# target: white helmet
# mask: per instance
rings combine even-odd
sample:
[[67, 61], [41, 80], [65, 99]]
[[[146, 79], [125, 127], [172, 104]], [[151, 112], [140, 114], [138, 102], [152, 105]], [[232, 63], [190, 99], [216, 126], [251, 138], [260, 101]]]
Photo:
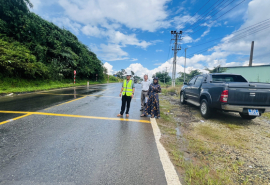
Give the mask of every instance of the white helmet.
[[127, 72], [126, 75], [127, 76], [132, 76], [131, 72]]

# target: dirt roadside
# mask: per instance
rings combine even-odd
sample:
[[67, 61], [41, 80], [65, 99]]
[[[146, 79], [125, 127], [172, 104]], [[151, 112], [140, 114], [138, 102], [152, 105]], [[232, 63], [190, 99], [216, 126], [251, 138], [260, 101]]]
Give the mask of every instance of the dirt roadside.
[[235, 113], [216, 112], [214, 116], [208, 120], [202, 118], [198, 108], [190, 104], [184, 105], [180, 105], [179, 96], [170, 94], [160, 96], [160, 105], [161, 119], [157, 120], [159, 126], [162, 133], [161, 142], [169, 153], [170, 157], [176, 168], [181, 178], [182, 184], [196, 184], [200, 185], [205, 184], [247, 184], [270, 185], [270, 119], [266, 117], [262, 117], [251, 120], [245, 120]]

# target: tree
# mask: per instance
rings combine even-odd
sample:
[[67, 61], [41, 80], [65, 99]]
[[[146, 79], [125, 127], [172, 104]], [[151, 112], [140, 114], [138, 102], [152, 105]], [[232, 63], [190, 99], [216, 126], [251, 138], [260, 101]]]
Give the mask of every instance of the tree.
[[138, 81], [142, 81], [143, 79], [140, 77], [135, 75], [134, 78], [134, 82], [137, 83]]
[[221, 65], [214, 67], [214, 69], [210, 70], [212, 69], [206, 68], [205, 70], [209, 71], [209, 73], [221, 73], [226, 72], [227, 69], [222, 67], [219, 66]]
[[124, 70], [126, 69], [121, 69], [121, 71], [118, 71], [116, 74], [118, 78], [123, 79], [124, 79], [125, 75], [126, 74], [128, 73]]
[[[77, 70], [77, 76], [81, 78], [95, 79], [97, 73], [99, 77], [103, 78], [103, 64], [91, 50], [85, 45], [80, 42], [77, 37], [67, 30], [62, 29], [50, 22], [43, 19], [34, 13], [30, 12], [28, 7], [32, 7], [30, 0], [0, 0], [0, 38], [3, 42], [1, 43], [7, 42], [12, 43], [15, 41], [23, 48], [29, 50], [31, 55], [35, 56], [37, 63], [41, 63], [48, 68], [47, 75], [42, 75], [42, 78], [46, 76], [52, 79], [56, 79], [60, 76], [66, 78], [72, 78], [73, 70]], [[22, 62], [22, 57], [18, 55], [14, 55], [13, 59], [9, 63], [5, 63], [5, 67], [10, 69], [16, 66], [21, 66]], [[13, 75], [25, 77], [25, 70], [16, 70], [16, 72], [12, 72]], [[34, 66], [33, 60], [25, 60], [27, 66]], [[33, 78], [41, 75], [27, 75], [27, 78]], [[7, 69], [1, 74], [5, 75]], [[4, 53], [10, 53], [12, 52], [6, 51]]]
[[171, 78], [168, 74], [168, 72], [158, 72], [152, 76], [153, 78], [156, 77], [158, 78], [160, 83], [164, 83], [164, 79], [165, 80], [165, 84], [166, 83], [171, 81]]
[[[186, 73], [186, 82], [190, 81], [193, 77], [201, 74], [202, 73], [198, 71], [200, 70], [193, 70], [191, 71], [189, 72], [191, 73]], [[177, 81], [182, 82], [184, 82], [184, 73], [180, 72], [177, 74], [179, 74], [179, 78], [178, 76]]]
[[104, 65], [103, 68], [103, 73], [106, 74], [108, 73], [108, 71], [106, 67]]

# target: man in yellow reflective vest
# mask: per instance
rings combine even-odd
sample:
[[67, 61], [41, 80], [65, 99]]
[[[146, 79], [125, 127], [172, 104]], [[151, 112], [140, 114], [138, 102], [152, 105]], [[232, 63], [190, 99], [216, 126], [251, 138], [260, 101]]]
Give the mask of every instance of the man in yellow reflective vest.
[[[129, 111], [131, 99], [133, 98], [134, 93], [135, 89], [133, 80], [129, 79], [131, 78], [131, 74], [129, 73], [127, 73], [126, 78], [126, 80], [124, 80], [122, 86], [121, 91], [119, 96], [121, 97], [122, 95], [122, 104], [120, 114], [116, 115], [119, 117], [122, 117], [125, 110], [126, 109], [126, 113], [126, 117], [129, 117]], [[127, 108], [126, 108], [126, 104], [127, 104]]]

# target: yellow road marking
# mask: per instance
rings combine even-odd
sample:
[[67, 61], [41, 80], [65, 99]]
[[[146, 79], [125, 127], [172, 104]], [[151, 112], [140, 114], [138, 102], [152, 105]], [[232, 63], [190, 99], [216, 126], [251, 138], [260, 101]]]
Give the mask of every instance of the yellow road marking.
[[135, 122], [150, 123], [150, 121], [146, 120], [127, 119], [123, 118], [116, 118], [104, 117], [88, 116], [79, 115], [63, 114], [50, 113], [40, 112], [32, 112], [16, 111], [0, 111], [0, 113], [14, 113], [21, 114], [38, 115], [54, 116], [65, 117], [79, 118], [96, 119], [109, 120], [124, 121]]
[[26, 117], [30, 115], [31, 115], [31, 113], [27, 113], [27, 114], [21, 116], [8, 120], [1, 122], [0, 121], [0, 125], [10, 122], [16, 120]]

